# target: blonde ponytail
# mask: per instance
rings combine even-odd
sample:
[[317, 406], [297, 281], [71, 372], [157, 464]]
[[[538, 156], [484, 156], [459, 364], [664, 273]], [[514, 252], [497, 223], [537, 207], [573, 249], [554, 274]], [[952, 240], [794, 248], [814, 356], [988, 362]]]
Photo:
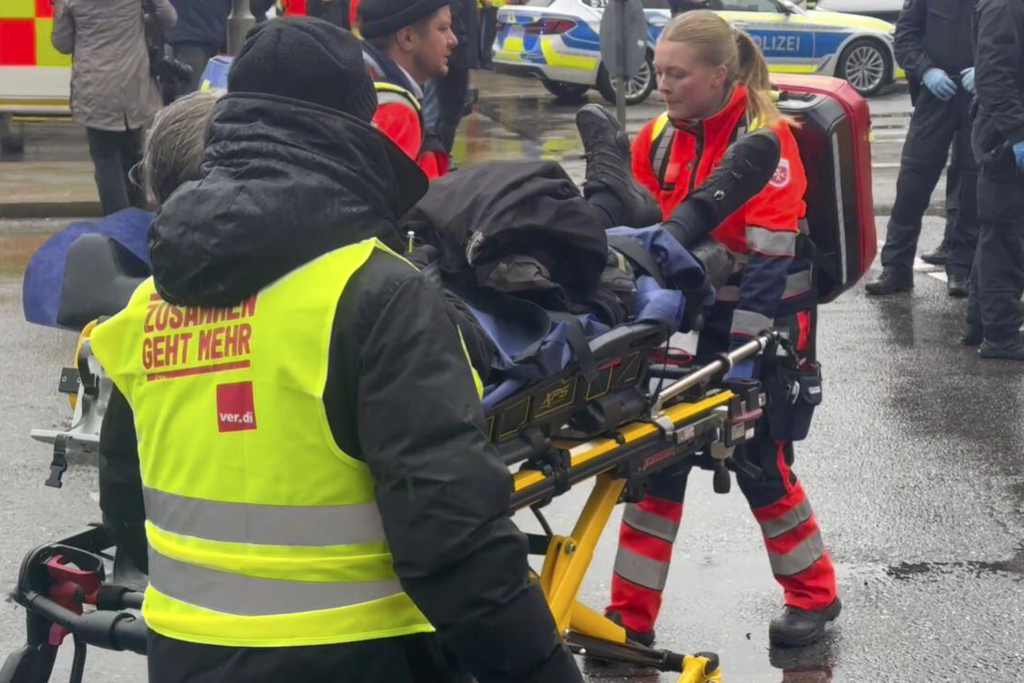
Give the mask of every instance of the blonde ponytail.
[[733, 28], [717, 14], [708, 10], [695, 10], [678, 15], [670, 21], [661, 34], [659, 41], [681, 42], [690, 45], [702, 61], [713, 67], [722, 66], [726, 68], [726, 82], [730, 86], [737, 82], [745, 85], [748, 91], [746, 112], [749, 120], [761, 126], [769, 126], [781, 120], [793, 123], [790, 119], [779, 112], [772, 94], [767, 65], [760, 48], [748, 34]]

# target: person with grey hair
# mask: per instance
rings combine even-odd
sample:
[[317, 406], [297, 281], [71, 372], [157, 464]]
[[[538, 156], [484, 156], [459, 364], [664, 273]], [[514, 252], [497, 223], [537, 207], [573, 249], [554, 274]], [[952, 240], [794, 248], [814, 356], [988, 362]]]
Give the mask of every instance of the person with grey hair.
[[199, 179], [210, 124], [217, 100], [224, 94], [222, 90], [196, 91], [177, 100], [158, 113], [146, 137], [143, 159], [138, 168], [141, 183], [150, 201], [158, 205], [163, 204], [180, 185], [187, 181]]

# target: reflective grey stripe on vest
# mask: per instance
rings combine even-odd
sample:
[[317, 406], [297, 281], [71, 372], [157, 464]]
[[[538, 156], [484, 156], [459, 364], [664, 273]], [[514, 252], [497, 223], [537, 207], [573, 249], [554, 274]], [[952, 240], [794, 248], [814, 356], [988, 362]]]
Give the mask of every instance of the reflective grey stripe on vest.
[[670, 519], [645, 511], [635, 504], [627, 504], [622, 520], [635, 530], [671, 543], [675, 540], [679, 527], [678, 523]]
[[377, 90], [378, 106], [396, 103], [402, 104], [419, 114], [420, 110], [410, 99], [410, 97], [397, 92], [384, 90]]
[[367, 582], [317, 582], [259, 578], [187, 564], [168, 557], [149, 547], [149, 579], [152, 586], [162, 594], [192, 605], [229, 614], [248, 616], [269, 616], [338, 608], [359, 604], [401, 593], [402, 589], [397, 578]]
[[158, 528], [172, 533], [218, 541], [268, 545], [313, 546], [343, 545], [385, 540], [381, 517], [375, 502], [349, 505], [313, 506], [285, 506], [211, 501], [164, 492], [145, 486], [144, 499], [147, 518]]
[[768, 256], [794, 256], [796, 249], [797, 232], [772, 230], [755, 226], [746, 226], [746, 244], [749, 249], [758, 253]]
[[815, 532], [787, 553], [783, 554], [768, 552], [770, 564], [774, 574], [781, 576], [790, 576], [806, 570], [812, 566], [824, 553], [824, 546], [820, 532]]
[[805, 498], [802, 502], [781, 516], [775, 519], [760, 521], [759, 523], [766, 538], [775, 538], [785, 533], [794, 529], [811, 517], [813, 512], [809, 500]]
[[788, 274], [785, 289], [783, 295], [783, 299], [793, 298], [811, 290], [812, 286], [812, 279], [810, 270], [805, 270], [799, 272]]
[[652, 590], [660, 591], [664, 589], [670, 564], [648, 558], [619, 545], [613, 572], [633, 583]]
[[731, 334], [736, 334], [753, 337], [765, 330], [770, 328], [772, 323], [771, 319], [761, 314], [741, 309], [737, 309], [733, 314], [731, 332]]
[[670, 190], [674, 188], [674, 183], [666, 183], [665, 178], [668, 162], [676, 131], [671, 121], [669, 121], [659, 137], [652, 160], [652, 169], [655, 173], [659, 182], [665, 190]]

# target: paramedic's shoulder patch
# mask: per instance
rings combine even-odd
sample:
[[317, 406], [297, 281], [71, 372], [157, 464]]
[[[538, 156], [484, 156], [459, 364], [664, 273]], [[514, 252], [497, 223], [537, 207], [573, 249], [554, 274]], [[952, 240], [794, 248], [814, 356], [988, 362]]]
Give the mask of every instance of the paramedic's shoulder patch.
[[782, 158], [772, 178], [769, 183], [772, 187], [779, 188], [783, 188], [789, 185], [791, 178], [789, 159]]

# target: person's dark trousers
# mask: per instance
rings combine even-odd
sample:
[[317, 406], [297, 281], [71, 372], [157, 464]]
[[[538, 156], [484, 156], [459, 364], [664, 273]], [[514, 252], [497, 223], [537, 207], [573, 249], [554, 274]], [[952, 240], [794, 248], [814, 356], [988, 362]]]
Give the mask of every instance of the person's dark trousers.
[[173, 45], [174, 57], [192, 68], [192, 77], [190, 81], [178, 84], [177, 98], [200, 89], [202, 75], [208, 62], [217, 54], [217, 47], [210, 44], [194, 42], [182, 42]]
[[277, 683], [284, 681], [327, 683], [469, 683], [470, 679], [450, 656], [442, 650], [433, 633], [315, 646], [241, 648], [190, 643], [166, 637], [151, 631], [148, 638], [149, 683], [225, 683], [233, 681], [249, 683]]
[[959, 213], [959, 196], [961, 180], [957, 160], [957, 152], [955, 144], [952, 149], [949, 163], [946, 173], [946, 194], [945, 198], [946, 220], [943, 237], [943, 243], [948, 247], [952, 239]]
[[1024, 181], [1015, 175], [1012, 157], [1007, 156], [1002, 168], [992, 173], [983, 170], [977, 181], [980, 228], [976, 257], [972, 274], [967, 320], [969, 330], [982, 331], [985, 340], [995, 343], [1007, 342], [1017, 336], [1024, 319], [1020, 303], [1024, 290]]
[[494, 7], [486, 7], [481, 9], [481, 18], [480, 66], [484, 69], [488, 69], [492, 68], [494, 43], [497, 35], [497, 20], [498, 8]]
[[448, 74], [436, 82], [439, 111], [437, 134], [446, 151], [450, 154], [452, 150], [457, 130], [461, 121], [469, 88], [470, 70], [461, 68], [450, 68]]
[[141, 130], [108, 131], [86, 128], [90, 154], [95, 167], [95, 179], [103, 214], [108, 215], [132, 206], [143, 208], [145, 198], [141, 188], [133, 183], [130, 178], [131, 171], [141, 160]]
[[898, 176], [896, 197], [888, 225], [886, 241], [881, 254], [883, 268], [907, 277], [911, 276], [923, 216], [945, 165], [951, 145], [955, 145], [960, 180], [958, 198], [958, 225], [954, 232], [951, 257], [947, 270], [965, 276], [969, 273], [977, 230], [976, 185], [977, 169], [970, 143], [971, 120], [969, 114], [970, 94], [961, 88], [953, 98], [947, 101], [940, 100], [923, 87], [911, 118]]

